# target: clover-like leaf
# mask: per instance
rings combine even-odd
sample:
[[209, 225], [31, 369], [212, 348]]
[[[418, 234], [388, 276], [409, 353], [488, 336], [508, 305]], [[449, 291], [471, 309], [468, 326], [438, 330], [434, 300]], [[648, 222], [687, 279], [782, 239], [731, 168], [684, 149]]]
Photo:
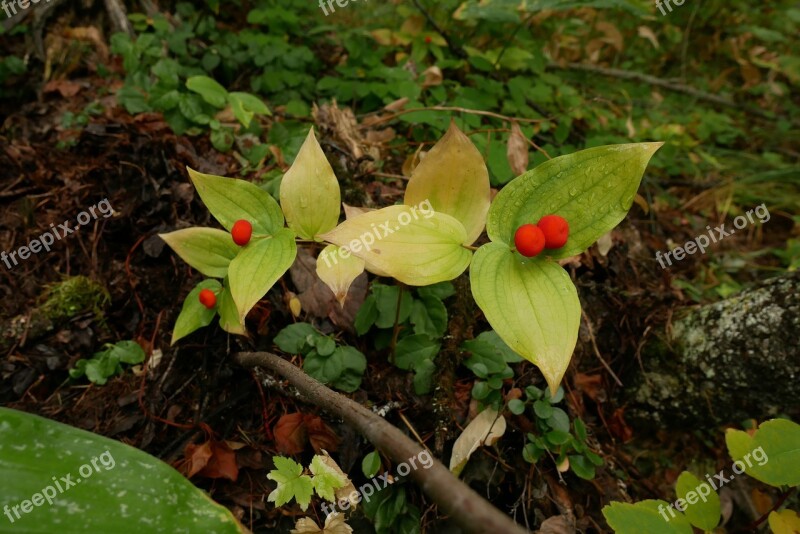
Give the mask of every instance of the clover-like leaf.
[[198, 271], [208, 277], [221, 278], [226, 276], [229, 265], [239, 252], [239, 247], [233, 242], [229, 233], [217, 229], [202, 227], [192, 227], [158, 235], [185, 261], [185, 262]]
[[176, 321], [173, 331], [171, 345], [173, 345], [182, 338], [201, 328], [209, 325], [216, 314], [216, 310], [206, 308], [199, 300], [199, 293], [204, 289], [209, 289], [217, 293], [222, 290], [222, 285], [216, 280], [204, 280], [195, 286], [195, 288], [189, 293], [184, 302], [180, 313]]
[[294, 261], [297, 250], [293, 232], [287, 229], [281, 229], [271, 237], [251, 241], [230, 264], [229, 270], [230, 290], [237, 309], [239, 320], [243, 324], [247, 314], [252, 308], [269, 290], [274, 284], [289, 268]]
[[487, 230], [491, 241], [512, 244], [517, 227], [527, 223], [536, 224], [543, 215], [556, 214], [566, 219], [570, 226], [569, 239], [563, 248], [547, 252], [552, 258], [563, 258], [582, 253], [598, 239], [617, 225], [624, 218], [631, 206], [649, 160], [664, 143], [639, 143], [606, 146], [588, 149], [549, 160], [513, 180], [502, 189], [495, 198], [488, 213]]
[[303, 467], [299, 464], [290, 458], [277, 456], [272, 458], [276, 469], [269, 472], [267, 476], [270, 480], [277, 482], [277, 487], [268, 496], [268, 502], [274, 502], [276, 506], [281, 506], [291, 501], [294, 497], [303, 510], [306, 510], [310, 502], [313, 491], [313, 486], [311, 478], [303, 473]]
[[581, 314], [577, 291], [568, 274], [556, 263], [540, 259], [527, 259], [513, 252], [508, 246], [498, 243], [489, 243], [479, 248], [472, 262], [470, 275], [472, 291], [475, 301], [484, 312], [489, 323], [510, 348], [539, 367], [546, 379], [551, 390], [554, 394], [568, 366], [577, 340]]
[[800, 486], [800, 425], [786, 419], [772, 419], [761, 424], [753, 436], [745, 432], [732, 429], [726, 431], [726, 444], [730, 455], [735, 461], [734, 472], [744, 472], [760, 481], [773, 486]]
[[243, 180], [200, 173], [187, 167], [189, 175], [203, 202], [217, 221], [226, 229], [230, 231], [237, 220], [244, 219], [250, 222], [255, 234], [272, 235], [284, 227], [284, 220], [281, 208], [268, 192], [254, 184]]
[[420, 286], [429, 285], [455, 278], [465, 270], [470, 262], [471, 252], [462, 246], [466, 239], [466, 231], [458, 220], [446, 214], [430, 211], [422, 211], [403, 205], [375, 210], [347, 220], [321, 237], [327, 241], [336, 244], [400, 281], [409, 285]]
[[334, 228], [338, 222], [340, 211], [340, 192], [339, 185], [333, 170], [318, 142], [312, 128], [291, 167], [283, 177], [280, 188], [280, 204], [286, 217], [287, 223], [302, 239], [318, 239], [319, 235]]
[[647, 533], [670, 534], [692, 534], [693, 530], [689, 522], [684, 515], [670, 508], [670, 504], [661, 500], [646, 500], [633, 504], [618, 502], [613, 502], [602, 509], [603, 514], [609, 524], [616, 534], [638, 534]]
[[482, 155], [466, 135], [452, 122], [447, 132], [426, 155], [413, 171], [405, 193], [404, 204], [409, 205], [421, 205], [428, 203], [433, 210], [450, 215], [460, 221], [466, 229], [464, 244], [472, 244], [480, 235], [484, 229], [491, 199], [489, 176], [487, 168]]
[[344, 253], [343, 249], [335, 245], [329, 245], [319, 254], [316, 264], [316, 271], [319, 277], [331, 290], [334, 294], [341, 307], [343, 307], [351, 284], [365, 269], [365, 261], [361, 258]]
[[721, 506], [720, 499], [713, 487], [706, 481], [702, 481], [688, 471], [684, 471], [678, 478], [676, 484], [676, 492], [678, 497], [687, 502], [684, 512], [688, 520], [695, 526], [705, 531], [711, 531], [718, 525], [721, 513]]

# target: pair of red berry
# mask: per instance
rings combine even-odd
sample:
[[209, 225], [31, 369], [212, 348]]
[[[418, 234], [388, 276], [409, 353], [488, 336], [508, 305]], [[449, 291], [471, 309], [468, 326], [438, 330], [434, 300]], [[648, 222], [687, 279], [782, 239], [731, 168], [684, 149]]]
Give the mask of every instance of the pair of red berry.
[[[234, 243], [240, 246], [244, 246], [248, 244], [252, 236], [252, 225], [249, 221], [241, 219], [235, 222], [231, 230], [231, 235]], [[217, 300], [216, 294], [211, 289], [203, 289], [199, 294], [199, 302], [208, 309], [212, 309], [216, 306]]]
[[526, 257], [534, 257], [541, 253], [544, 249], [557, 249], [562, 247], [566, 244], [569, 234], [569, 225], [565, 219], [557, 215], [546, 215], [540, 219], [536, 225], [530, 224], [526, 224], [519, 227], [516, 232], [514, 238], [516, 248], [519, 253]]

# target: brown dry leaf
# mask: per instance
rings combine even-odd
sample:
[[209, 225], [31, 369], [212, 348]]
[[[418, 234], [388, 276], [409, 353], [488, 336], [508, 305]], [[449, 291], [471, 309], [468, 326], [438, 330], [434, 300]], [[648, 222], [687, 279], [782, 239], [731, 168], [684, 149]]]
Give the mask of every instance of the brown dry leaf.
[[299, 519], [296, 524], [294, 529], [289, 532], [292, 534], [352, 534], [353, 530], [345, 521], [343, 513], [334, 512], [326, 517], [324, 529], [319, 527], [313, 519], [307, 517]]
[[598, 251], [601, 256], [606, 257], [608, 253], [613, 246], [612, 232], [608, 232], [602, 236], [597, 240]]
[[63, 33], [65, 37], [89, 42], [92, 43], [103, 61], [107, 61], [109, 57], [109, 50], [103, 38], [99, 29], [95, 27], [77, 27], [75, 28], [66, 28]]
[[422, 84], [423, 89], [424, 88], [441, 85], [443, 82], [443, 74], [441, 70], [438, 66], [431, 66], [421, 73], [425, 76]]
[[390, 103], [383, 108], [385, 111], [395, 112], [403, 110], [410, 100], [408, 97], [404, 97]]
[[510, 134], [507, 147], [507, 157], [511, 168], [515, 175], [520, 175], [526, 172], [529, 164], [529, 147], [525, 136], [516, 122], [512, 122], [511, 134]]
[[624, 418], [624, 408], [619, 408], [614, 411], [608, 426], [612, 434], [620, 439], [624, 443], [629, 442], [633, 437], [633, 430], [629, 427]]
[[540, 529], [537, 532], [537, 534], [575, 534], [576, 530], [574, 525], [565, 515], [557, 515], [549, 518], [542, 522]]
[[350, 509], [355, 510], [360, 500], [355, 487], [351, 479], [341, 469], [335, 461], [331, 458], [326, 450], [322, 450], [319, 454], [320, 460], [326, 465], [332, 469], [346, 481], [345, 485], [335, 490], [335, 498], [340, 507], [346, 502], [350, 502]]
[[300, 412], [282, 416], [278, 421], [273, 429], [273, 433], [275, 437], [276, 448], [280, 453], [293, 455], [303, 451], [308, 440], [307, 430], [304, 421], [304, 415]]
[[208, 478], [224, 478], [235, 482], [238, 477], [238, 469], [235, 453], [226, 442], [210, 440], [200, 445], [188, 444], [185, 450], [186, 463], [182, 467], [182, 472], [189, 478], [195, 475], [199, 475]]
[[325, 424], [321, 418], [317, 416], [306, 414], [304, 417], [304, 423], [309, 441], [317, 454], [323, 450], [329, 450], [334, 451], [338, 449], [340, 440], [331, 428]]
[[80, 83], [68, 80], [51, 80], [44, 86], [44, 93], [59, 92], [61, 96], [67, 98], [75, 96], [80, 91], [82, 87]]
[[660, 49], [660, 45], [658, 41], [657, 37], [653, 31], [649, 27], [642, 25], [637, 28], [637, 32], [638, 36], [649, 40], [655, 49]]
[[769, 494], [763, 492], [755, 488], [751, 490], [751, 498], [754, 505], [758, 514], [763, 515], [767, 514], [773, 507], [773, 501]]
[[494, 409], [490, 407], [485, 409], [469, 423], [462, 433], [456, 440], [453, 447], [449, 468], [454, 475], [458, 476], [465, 466], [471, 455], [480, 447], [484, 445], [492, 445], [504, 435], [506, 428], [506, 419]]
[[595, 28], [604, 34], [603, 41], [611, 45], [618, 51], [622, 51], [624, 43], [624, 40], [621, 32], [617, 28], [617, 27], [609, 22], [601, 21], [595, 25]]

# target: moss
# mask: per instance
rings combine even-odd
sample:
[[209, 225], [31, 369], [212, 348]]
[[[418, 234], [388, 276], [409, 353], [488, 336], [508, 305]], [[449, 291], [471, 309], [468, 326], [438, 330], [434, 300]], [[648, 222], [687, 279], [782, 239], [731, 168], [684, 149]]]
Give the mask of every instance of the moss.
[[103, 309], [110, 300], [107, 290], [100, 284], [84, 276], [75, 276], [49, 286], [45, 292], [46, 300], [40, 309], [46, 318], [55, 323], [68, 319], [82, 312], [92, 311], [98, 319], [102, 318]]

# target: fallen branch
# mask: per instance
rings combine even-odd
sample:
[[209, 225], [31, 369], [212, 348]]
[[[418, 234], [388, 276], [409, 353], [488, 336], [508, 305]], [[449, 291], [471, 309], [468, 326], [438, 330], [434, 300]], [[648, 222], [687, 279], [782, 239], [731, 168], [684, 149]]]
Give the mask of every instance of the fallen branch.
[[700, 100], [726, 107], [738, 109], [759, 117], [770, 120], [775, 120], [774, 116], [759, 109], [745, 106], [732, 100], [697, 89], [693, 87], [642, 73], [579, 63], [569, 63], [564, 65], [553, 63], [546, 66], [550, 70], [570, 70], [587, 72], [620, 79], [638, 81], [675, 92], [686, 94]]
[[[310, 377], [294, 365], [274, 354], [263, 352], [235, 354], [235, 361], [245, 367], [265, 367], [281, 375], [303, 394], [306, 400], [340, 417], [356, 429], [397, 463], [405, 462], [425, 450], [395, 427], [363, 406], [328, 388]], [[414, 479], [426, 494], [432, 499], [467, 532], [494, 532], [506, 534], [520, 534], [528, 532], [449, 472], [444, 465], [435, 459], [431, 468], [412, 470], [409, 476]]]

